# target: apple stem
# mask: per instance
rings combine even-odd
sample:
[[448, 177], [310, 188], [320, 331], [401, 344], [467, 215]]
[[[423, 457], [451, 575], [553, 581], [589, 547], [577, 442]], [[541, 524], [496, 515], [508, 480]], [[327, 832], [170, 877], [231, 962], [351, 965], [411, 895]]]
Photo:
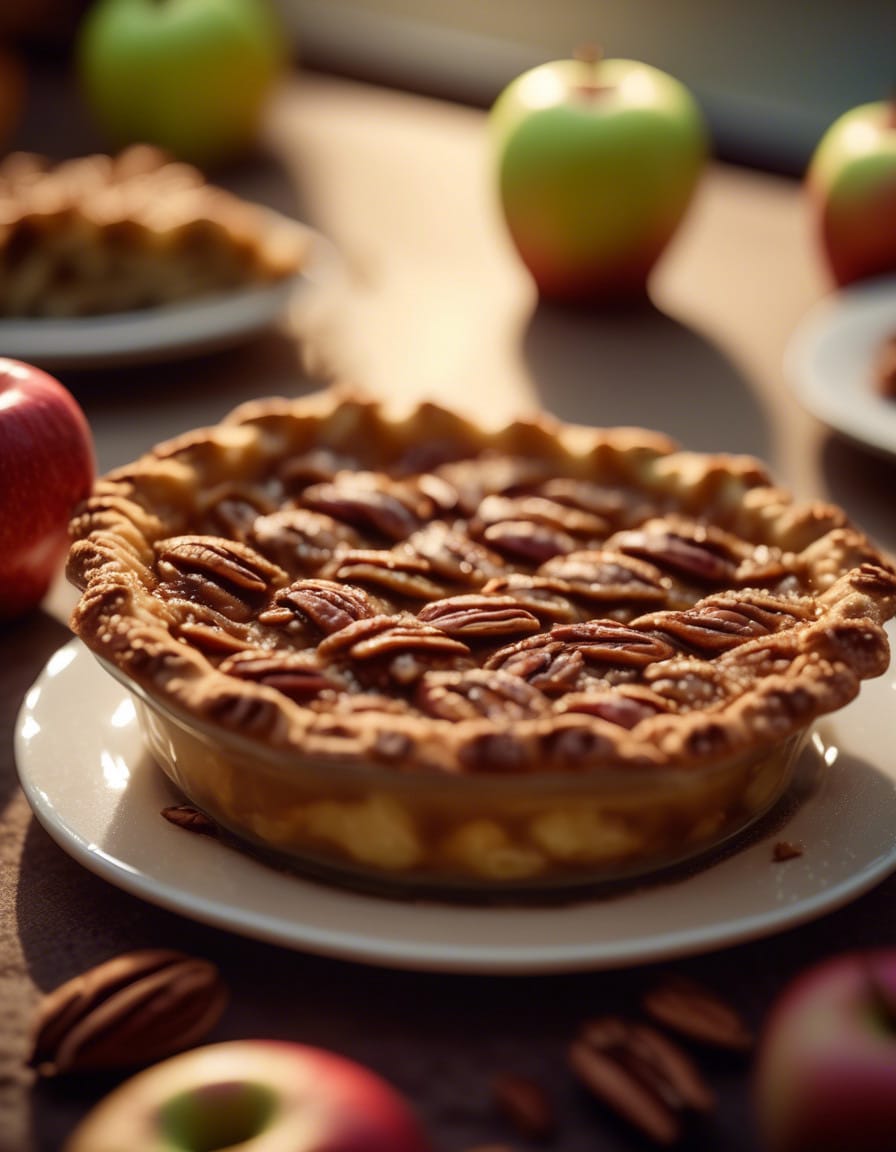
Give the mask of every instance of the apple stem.
[[587, 71], [588, 79], [583, 83], [576, 86], [576, 91], [588, 98], [592, 99], [607, 90], [607, 86], [600, 83], [598, 79], [598, 66], [604, 56], [600, 45], [593, 42], [587, 42], [577, 47], [574, 54], [575, 59], [588, 66]]

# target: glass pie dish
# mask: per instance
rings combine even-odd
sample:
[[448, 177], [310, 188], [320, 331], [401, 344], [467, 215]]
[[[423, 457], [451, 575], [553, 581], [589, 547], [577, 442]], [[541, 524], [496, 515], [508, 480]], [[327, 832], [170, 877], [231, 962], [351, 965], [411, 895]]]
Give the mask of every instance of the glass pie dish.
[[896, 610], [896, 574], [872, 543], [833, 505], [795, 502], [752, 458], [687, 453], [659, 434], [635, 429], [589, 429], [560, 424], [541, 414], [492, 431], [429, 403], [398, 415], [373, 400], [335, 391], [304, 400], [259, 400], [243, 406], [214, 427], [185, 434], [101, 480], [73, 521], [69, 576], [82, 590], [72, 626], [107, 669], [133, 692], [149, 750], [184, 795], [245, 847], [321, 877], [399, 894], [452, 893], [484, 896], [571, 891], [654, 873], [715, 849], [769, 811], [790, 784], [796, 757], [816, 717], [841, 707], [890, 661], [884, 623]]

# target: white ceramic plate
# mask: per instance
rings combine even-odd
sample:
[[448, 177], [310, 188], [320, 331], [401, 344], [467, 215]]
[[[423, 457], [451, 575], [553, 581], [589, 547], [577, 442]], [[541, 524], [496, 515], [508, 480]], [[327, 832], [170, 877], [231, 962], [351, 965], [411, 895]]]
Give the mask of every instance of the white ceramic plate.
[[227, 292], [212, 297], [112, 315], [65, 319], [0, 319], [0, 355], [30, 362], [48, 370], [103, 368], [171, 360], [234, 347], [270, 327], [282, 314], [297, 295], [326, 278], [336, 264], [332, 246], [319, 234], [307, 228], [312, 245], [307, 262], [300, 273], [276, 283]]
[[[429, 970], [507, 973], [535, 973], [636, 964], [734, 944], [803, 922], [848, 902], [896, 869], [896, 762], [893, 757], [895, 673], [866, 684], [858, 700], [822, 726], [800, 762], [792, 797], [745, 842], [687, 875], [559, 906], [485, 907], [390, 900], [328, 886], [273, 869], [213, 839], [176, 828], [161, 817], [160, 809], [178, 799], [159, 768], [145, 755], [130, 696], [76, 640], [54, 655], [25, 699], [16, 725], [16, 752], [21, 783], [40, 822], [66, 851], [88, 868], [128, 892], [202, 922], [301, 950], [381, 965]], [[772, 861], [772, 848], [779, 838], [803, 843], [804, 854], [781, 864]]]
[[886, 277], [855, 285], [830, 295], [809, 312], [793, 335], [786, 353], [785, 366], [795, 394], [804, 407], [825, 424], [855, 441], [887, 454], [896, 454], [896, 399], [887, 399], [876, 391], [874, 375], [875, 361], [885, 340], [896, 333], [896, 277]]

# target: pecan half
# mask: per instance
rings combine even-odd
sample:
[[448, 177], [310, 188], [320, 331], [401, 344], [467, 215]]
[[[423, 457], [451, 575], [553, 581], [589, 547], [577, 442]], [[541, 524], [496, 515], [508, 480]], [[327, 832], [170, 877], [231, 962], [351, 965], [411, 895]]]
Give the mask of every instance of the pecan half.
[[199, 809], [192, 805], [184, 803], [165, 807], [161, 811], [161, 815], [169, 822], [176, 826], [201, 835], [216, 837], [219, 831], [218, 826], [213, 819]]
[[523, 607], [542, 621], [548, 623], [571, 623], [583, 618], [583, 614], [570, 597], [574, 591], [573, 586], [560, 579], [522, 573], [510, 573], [488, 580], [481, 588], [483, 595], [510, 595]]
[[555, 625], [550, 632], [550, 637], [568, 646], [574, 646], [588, 662], [606, 664], [619, 668], [631, 668], [640, 669], [675, 655], [675, 649], [663, 639], [612, 620], [592, 620], [570, 625]]
[[465, 594], [432, 601], [419, 611], [417, 615], [419, 620], [434, 625], [449, 635], [463, 638], [467, 642], [500, 640], [510, 636], [526, 635], [540, 630], [539, 619], [509, 596], [491, 596], [476, 594]]
[[715, 992], [693, 980], [682, 977], [669, 977], [648, 991], [643, 998], [643, 1008], [654, 1020], [688, 1038], [713, 1046], [735, 1051], [748, 1051], [753, 1046], [753, 1034], [746, 1022], [736, 1010]]
[[244, 680], [260, 683], [273, 688], [297, 702], [304, 702], [327, 691], [338, 691], [346, 686], [330, 673], [325, 673], [318, 664], [313, 654], [289, 651], [243, 650], [228, 657], [219, 664], [219, 671]]
[[496, 651], [483, 662], [483, 668], [499, 670], [521, 678], [547, 695], [559, 696], [576, 689], [584, 672], [584, 662], [581, 652], [546, 634], [538, 634], [505, 646]]
[[525, 562], [540, 564], [552, 557], [572, 551], [577, 543], [571, 535], [559, 528], [522, 519], [506, 520], [491, 524], [482, 529], [481, 538], [484, 543], [503, 553]]
[[334, 633], [354, 622], [374, 616], [378, 608], [363, 589], [328, 580], [310, 578], [296, 581], [276, 594], [273, 600], [273, 607], [259, 614], [259, 622], [266, 624], [283, 625], [295, 620], [311, 626], [324, 635]]
[[318, 656], [324, 663], [349, 664], [353, 673], [366, 681], [388, 679], [402, 686], [411, 685], [428, 670], [435, 668], [452, 667], [458, 659], [469, 657], [470, 651], [467, 645], [436, 628], [423, 623], [410, 613], [398, 613], [394, 615], [381, 614], [355, 622], [323, 639], [318, 648]]
[[620, 532], [608, 539], [605, 546], [648, 560], [662, 569], [708, 584], [734, 583], [740, 557], [727, 548], [727, 534], [714, 534], [711, 530], [696, 526], [689, 532], [684, 527], [679, 531], [670, 530], [660, 523]]
[[505, 568], [500, 556], [472, 540], [464, 533], [453, 529], [443, 521], [434, 521], [410, 536], [401, 547], [409, 553], [427, 561], [432, 571], [445, 580], [457, 584], [478, 587], [488, 578], [500, 575]]
[[217, 537], [196, 535], [184, 535], [163, 540], [156, 544], [156, 568], [163, 585], [160, 589], [161, 594], [186, 597], [207, 605], [231, 619], [242, 621], [250, 619], [259, 603], [263, 602], [270, 589], [286, 581], [287, 573], [247, 545]]
[[341, 549], [358, 546], [362, 540], [354, 528], [325, 514], [302, 508], [285, 508], [256, 519], [251, 529], [250, 541], [255, 547], [289, 571], [315, 571]]
[[620, 607], [637, 606], [658, 606], [666, 603], [669, 584], [658, 567], [640, 559], [607, 549], [576, 550], [566, 555], [550, 558], [538, 568], [538, 576], [562, 580], [566, 585], [570, 594], [590, 604], [606, 604]]
[[313, 485], [305, 489], [302, 495], [303, 505], [360, 528], [369, 528], [392, 540], [404, 540], [432, 515], [433, 505], [412, 483], [392, 480], [379, 472], [339, 472], [331, 482]]
[[321, 573], [330, 578], [355, 584], [371, 585], [391, 595], [416, 600], [430, 600], [444, 595], [444, 587], [430, 579], [431, 568], [427, 560], [397, 550], [349, 549], [323, 568]]
[[92, 1070], [122, 1068], [151, 1063], [198, 1043], [216, 1024], [230, 997], [218, 970], [212, 963], [171, 950], [144, 950], [120, 955], [70, 980], [45, 997], [39, 1007], [34, 1025], [32, 1051], [29, 1063], [43, 1075]]
[[593, 1096], [658, 1144], [672, 1145], [682, 1137], [684, 1115], [689, 1112], [706, 1113], [714, 1106], [713, 1096], [693, 1061], [679, 1046], [652, 1027], [613, 1016], [587, 1021], [571, 1045], [568, 1054], [569, 1064], [575, 1076]]
[[570, 693], [559, 703], [560, 712], [591, 715], [630, 730], [643, 720], [654, 716], [668, 708], [667, 703], [661, 696], [639, 685], [628, 685], [624, 690], [616, 689], [607, 691]]
[[480, 503], [473, 522], [474, 529], [481, 532], [490, 525], [511, 521], [527, 521], [559, 530], [570, 535], [600, 540], [606, 536], [609, 526], [605, 519], [590, 512], [537, 495], [526, 495], [514, 497], [492, 495], [487, 497]]
[[556, 1117], [550, 1097], [541, 1083], [532, 1077], [518, 1073], [504, 1072], [494, 1078], [491, 1087], [492, 1098], [497, 1109], [522, 1136], [535, 1140], [546, 1140], [553, 1135], [556, 1127]]
[[226, 487], [222, 490], [216, 491], [206, 507], [203, 518], [203, 530], [209, 534], [250, 544], [251, 529], [257, 518], [273, 511], [273, 505], [269, 498], [255, 490], [247, 491], [237, 487]]
[[492, 719], [515, 720], [530, 718], [546, 712], [548, 705], [544, 695], [520, 678], [500, 672], [471, 669], [461, 672], [448, 671], [427, 673], [421, 678], [416, 691], [416, 702], [421, 711], [436, 718], [454, 721], [485, 717]]

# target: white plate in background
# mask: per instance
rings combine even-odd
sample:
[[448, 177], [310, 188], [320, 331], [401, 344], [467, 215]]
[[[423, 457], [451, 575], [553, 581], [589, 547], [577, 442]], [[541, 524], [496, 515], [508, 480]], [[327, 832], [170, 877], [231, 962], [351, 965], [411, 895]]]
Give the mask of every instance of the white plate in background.
[[826, 297], [809, 312], [793, 334], [786, 353], [785, 368], [796, 397], [804, 407], [823, 423], [854, 441], [887, 454], [896, 454], [896, 398], [885, 398], [876, 388], [875, 363], [886, 340], [896, 336], [896, 277], [883, 277], [850, 286]]
[[337, 263], [331, 244], [315, 231], [299, 224], [310, 236], [310, 249], [305, 265], [297, 274], [274, 283], [245, 288], [191, 300], [115, 314], [70, 318], [0, 318], [0, 355], [22, 360], [51, 371], [104, 368], [166, 361], [231, 348], [263, 332], [274, 323], [299, 294], [328, 279]]

